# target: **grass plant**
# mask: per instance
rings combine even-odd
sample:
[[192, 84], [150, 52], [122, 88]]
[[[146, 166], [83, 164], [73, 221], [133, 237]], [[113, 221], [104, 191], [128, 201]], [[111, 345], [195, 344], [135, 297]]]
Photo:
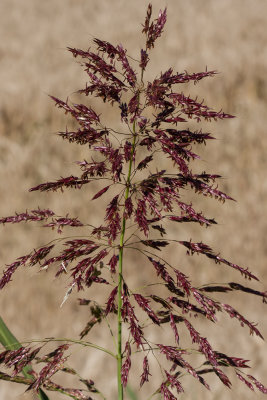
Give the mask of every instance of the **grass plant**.
[[[77, 400], [89, 400], [96, 396], [106, 399], [110, 396], [98, 389], [92, 379], [81, 377], [78, 372], [68, 366], [69, 349], [73, 343], [98, 350], [113, 358], [116, 364], [118, 400], [123, 400], [134, 356], [143, 354], [140, 388], [150, 380], [151, 373], [150, 364], [156, 359], [162, 376], [149, 399], [159, 395], [166, 400], [174, 400], [184, 391], [191, 392], [182, 383], [183, 375], [190, 375], [208, 390], [214, 378], [230, 389], [232, 383], [227, 372], [233, 370], [237, 378], [252, 390], [257, 389], [266, 395], [267, 388], [253, 376], [244, 372], [248, 365], [248, 360], [214, 349], [209, 338], [204, 337], [196, 327], [198, 320], [204, 320], [208, 324], [216, 324], [220, 313], [237, 321], [253, 335], [263, 338], [258, 328], [230, 304], [218, 300], [215, 294], [234, 292], [257, 296], [266, 302], [267, 293], [239, 282], [194, 284], [195, 276], [189, 276], [178, 266], [168, 262], [168, 248], [185, 247], [188, 256], [198, 255], [222, 267], [230, 268], [250, 281], [258, 281], [257, 276], [247, 268], [232, 263], [201, 241], [184, 240], [181, 236], [183, 224], [193, 223], [208, 228], [216, 224], [216, 219], [206, 216], [187, 200], [191, 193], [216, 199], [222, 202], [235, 200], [218, 188], [217, 181], [222, 177], [218, 174], [194, 170], [194, 163], [200, 158], [195, 149], [214, 139], [212, 134], [187, 127], [190, 121], [198, 125], [202, 122], [233, 119], [233, 116], [221, 110], [217, 111], [198, 98], [187, 95], [180, 88], [189, 83], [197, 84], [203, 79], [216, 77], [217, 71], [207, 70], [195, 73], [173, 71], [172, 67], [161, 73], [150, 82], [145, 79], [151, 53], [157, 40], [162, 34], [167, 18], [167, 10], [160, 11], [156, 19], [152, 20], [152, 5], [149, 3], [142, 32], [146, 39], [138, 59], [131, 57], [122, 45], [114, 45], [104, 40], [94, 39], [94, 49], [68, 48], [87, 74], [88, 82], [78, 93], [85, 96], [95, 96], [118, 112], [119, 128], [106, 126], [102, 118], [87, 102], [73, 103], [50, 96], [56, 106], [76, 121], [77, 129], [66, 129], [57, 134], [64, 140], [88, 148], [88, 159], [75, 162], [81, 171], [79, 176], [72, 175], [40, 184], [30, 189], [31, 192], [62, 192], [68, 189], [84, 190], [91, 183], [99, 183], [99, 189], [90, 195], [93, 202], [104, 196], [108, 199], [103, 221], [98, 227], [68, 215], [58, 215], [51, 210], [37, 208], [0, 219], [0, 223], [40, 222], [44, 227], [56, 231], [57, 237], [44, 245], [17, 259], [4, 270], [0, 283], [1, 290], [9, 283], [18, 268], [38, 266], [41, 271], [54, 268], [56, 277], [65, 276], [70, 280], [63, 304], [73, 292], [86, 293], [89, 297], [79, 299], [79, 305], [89, 307], [91, 317], [80, 334], [80, 340], [64, 338], [44, 340], [5, 350], [0, 355], [0, 362], [14, 371], [10, 374], [1, 373], [0, 378], [28, 385], [27, 390], [56, 391]], [[125, 256], [129, 251], [135, 251], [137, 263], [151, 269], [151, 279], [142, 289], [132, 288], [127, 279], [127, 271], [135, 266], [127, 264]], [[114, 339], [114, 350], [83, 340], [94, 329], [105, 324]], [[65, 387], [54, 381], [54, 375], [60, 372], [75, 375], [85, 389]], [[154, 343], [149, 336], [151, 329], [160, 331], [167, 326], [173, 334], [173, 342]], [[105, 288], [101, 302], [89, 296], [92, 285]], [[43, 354], [46, 343], [61, 342], [51, 353]], [[167, 226], [170, 222], [177, 227], [175, 237], [169, 235]], [[39, 372], [33, 367], [34, 363], [43, 365]], [[194, 366], [199, 357], [202, 361], [199, 366]], [[65, 236], [64, 230], [76, 231]], [[225, 334], [220, 323], [219, 335]], [[31, 379], [24, 375], [25, 367]], [[184, 344], [189, 338], [191, 347]], [[168, 160], [172, 160], [173, 166], [169, 167]]]

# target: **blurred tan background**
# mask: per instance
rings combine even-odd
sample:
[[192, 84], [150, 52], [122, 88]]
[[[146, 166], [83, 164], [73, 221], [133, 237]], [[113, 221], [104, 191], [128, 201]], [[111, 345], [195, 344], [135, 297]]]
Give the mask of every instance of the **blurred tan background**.
[[[160, 7], [168, 6], [168, 20], [162, 38], [158, 40], [150, 62], [150, 71], [146, 76], [148, 80], [171, 66], [177, 71], [200, 72], [206, 68], [221, 71], [217, 77], [203, 81], [195, 87], [186, 88], [185, 94], [197, 94], [217, 110], [222, 107], [224, 111], [236, 115], [235, 119], [204, 126], [219, 139], [207, 145], [200, 169], [224, 175], [220, 186], [238, 201], [222, 205], [214, 200], [198, 198], [197, 209], [207, 211], [207, 216], [216, 218], [219, 225], [206, 230], [192, 226], [182, 227], [182, 232], [173, 231], [180, 239], [206, 242], [228, 259], [241, 265], [249, 266], [267, 286], [266, 258], [267, 216], [267, 156], [266, 114], [267, 104], [267, 2], [263, 0], [157, 0], [152, 2], [155, 17]], [[86, 157], [86, 149], [64, 142], [52, 133], [65, 128], [66, 122], [63, 113], [55, 109], [47, 94], [52, 94], [64, 100], [85, 83], [86, 75], [65, 48], [69, 46], [87, 49], [93, 36], [116, 44], [122, 42], [132, 56], [138, 57], [142, 42], [141, 27], [148, 2], [141, 1], [101, 0], [0, 0], [0, 79], [1, 85], [0, 108], [0, 215], [5, 216], [37, 207], [49, 207], [60, 215], [71, 214], [89, 222], [100, 220], [102, 207], [100, 202], [90, 204], [90, 188], [79, 191], [67, 191], [63, 194], [28, 193], [28, 189], [40, 183], [77, 172], [72, 162]], [[35, 269], [17, 272], [13, 282], [0, 293], [1, 315], [19, 340], [52, 336], [77, 337], [87, 321], [87, 311], [77, 305], [75, 293], [61, 309], [59, 306], [66, 291], [66, 281], [54, 281], [53, 271], [40, 274]], [[211, 332], [213, 346], [227, 353], [252, 360], [253, 374], [267, 384], [266, 343], [248, 335], [248, 329], [239, 327], [238, 322], [223, 318], [217, 330], [209, 326], [207, 333]], [[32, 248], [48, 241], [52, 234], [31, 223], [0, 227], [0, 264], [11, 263], [17, 257], [28, 253]], [[93, 352], [75, 349], [73, 361], [84, 377], [94, 379], [110, 399], [116, 399], [114, 365]], [[187, 258], [184, 250], [173, 249], [172, 261], [190, 275], [197, 269], [196, 279], [199, 283], [236, 281], [246, 284], [238, 274], [222, 266], [216, 266], [201, 257]], [[251, 399], [255, 396], [240, 382], [233, 378], [234, 387], [230, 392], [214, 379], [209, 380], [213, 389], [209, 394], [190, 378], [183, 383], [188, 392], [180, 399]], [[259, 299], [240, 295], [238, 300], [233, 299], [233, 304], [252, 321], [258, 322], [263, 335], [267, 335], [266, 310]], [[24, 388], [18, 385], [0, 382], [0, 399], [7, 400], [31, 398], [21, 394]], [[133, 283], [142, 283], [149, 274], [132, 256], [130, 277]], [[96, 327], [92, 332], [98, 343], [109, 345], [108, 330]], [[157, 387], [157, 374], [143, 393], [137, 393], [140, 400]], [[141, 375], [139, 369], [130, 376], [130, 384], [136, 389], [135, 376]], [[118, 121], [109, 110], [107, 117], [115, 125]], [[51, 399], [63, 399], [60, 395], [49, 393]], [[82, 293], [79, 297], [90, 297], [91, 293]], [[260, 399], [264, 396], [257, 393], [254, 398]], [[66, 386], [70, 386], [73, 380], [65, 381]], [[99, 102], [97, 111], [101, 113], [102, 109]]]

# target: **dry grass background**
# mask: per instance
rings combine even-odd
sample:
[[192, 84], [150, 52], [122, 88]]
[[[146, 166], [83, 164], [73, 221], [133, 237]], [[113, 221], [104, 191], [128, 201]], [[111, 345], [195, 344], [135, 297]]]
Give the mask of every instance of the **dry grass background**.
[[[211, 124], [207, 128], [219, 139], [209, 145], [203, 155], [202, 169], [222, 174], [224, 178], [221, 187], [239, 201], [222, 205], [209, 199], [199, 200], [199, 209], [208, 210], [208, 216], [217, 218], [219, 226], [205, 230], [189, 226], [175, 234], [184, 239], [204, 240], [234, 262], [250, 267], [260, 276], [266, 287], [267, 187], [266, 173], [267, 161], [266, 111], [267, 101], [266, 65], [267, 61], [267, 2], [263, 0], [155, 0], [154, 11], [167, 5], [169, 14], [166, 29], [152, 54], [150, 78], [172, 65], [175, 70], [197, 72], [206, 68], [219, 70], [221, 74], [190, 89], [190, 94], [197, 93], [216, 109], [223, 107], [224, 111], [237, 115], [237, 119]], [[89, 203], [90, 194], [86, 191], [66, 191], [63, 195], [28, 193], [27, 189], [39, 183], [72, 173], [75, 168], [71, 162], [85, 157], [86, 149], [70, 145], [50, 134], [65, 127], [64, 115], [55, 109], [46, 94], [49, 93], [64, 99], [84, 83], [85, 75], [66, 50], [66, 46], [86, 48], [93, 36], [115, 43], [122, 42], [133, 56], [138, 54], [142, 41], [139, 24], [143, 21], [147, 2], [140, 0], [131, 1], [115, 0], [48, 0], [44, 2], [33, 0], [0, 0], [0, 77], [1, 87], [0, 110], [0, 215], [5, 216], [41, 205], [49, 207], [62, 216], [69, 211], [71, 215], [96, 221], [101, 217], [102, 204]], [[66, 282], [55, 282], [53, 273], [39, 274], [34, 270], [17, 272], [13, 283], [0, 293], [1, 315], [19, 339], [58, 336], [77, 336], [87, 320], [86, 309], [80, 310], [73, 296], [62, 309], [58, 308], [66, 291]], [[266, 382], [266, 345], [259, 340], [248, 337], [246, 329], [240, 328], [237, 322], [222, 320], [217, 331], [208, 326], [209, 331], [213, 330], [213, 343], [223, 351], [253, 359], [254, 374]], [[48, 240], [49, 233], [31, 224], [1, 227], [0, 234], [0, 261], [2, 266]], [[115, 399], [114, 366], [95, 353], [75, 349], [73, 360], [86, 378], [92, 377], [106, 393], [108, 399]], [[185, 252], [173, 250], [172, 260], [190, 274], [197, 270], [196, 278], [197, 282], [238, 280], [239, 276], [223, 267], [213, 265], [200, 258], [186, 258]], [[188, 380], [190, 391], [180, 399], [217, 399], [252, 398], [253, 394], [236, 381], [231, 392], [215, 382], [210, 393]], [[260, 328], [267, 336], [266, 310], [256, 298], [249, 301], [240, 294], [240, 299], [233, 303], [253, 321], [261, 321]], [[0, 398], [6, 400], [25, 398], [22, 387], [0, 382]], [[130, 257], [132, 284], [141, 284], [147, 275], [140, 260]], [[96, 329], [98, 343], [108, 342], [106, 329]], [[111, 111], [107, 116], [116, 125], [116, 119]], [[60, 395], [50, 394], [50, 399], [62, 399]], [[157, 387], [157, 379], [153, 378], [153, 387]], [[96, 103], [97, 110], [101, 112], [101, 104]], [[134, 387], [135, 381], [133, 372], [131, 380]], [[139, 399], [146, 398], [140, 394]]]

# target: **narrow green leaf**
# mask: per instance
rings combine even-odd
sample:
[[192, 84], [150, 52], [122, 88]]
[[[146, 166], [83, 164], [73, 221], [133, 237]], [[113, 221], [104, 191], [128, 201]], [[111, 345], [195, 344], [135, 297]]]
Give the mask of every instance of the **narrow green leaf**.
[[[22, 346], [21, 345], [16, 338], [11, 332], [6, 325], [1, 317], [0, 318], [0, 343], [8, 350], [14, 350], [18, 349]], [[32, 369], [30, 365], [28, 365], [23, 368], [22, 372], [25, 378], [33, 379], [33, 376], [28, 372], [32, 370]], [[49, 400], [48, 396], [45, 393], [42, 389], [39, 389], [38, 396], [40, 400]]]
[[131, 386], [128, 385], [126, 389], [126, 391], [128, 395], [131, 400], [138, 400], [138, 399], [135, 393], [131, 387]]
[[39, 389], [39, 399], [42, 400], [49, 400], [49, 399], [45, 392], [41, 389]]

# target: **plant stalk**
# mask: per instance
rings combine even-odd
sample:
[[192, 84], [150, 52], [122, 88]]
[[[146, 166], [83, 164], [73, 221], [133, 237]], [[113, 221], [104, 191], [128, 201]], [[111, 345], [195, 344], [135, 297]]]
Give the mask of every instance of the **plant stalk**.
[[[117, 370], [118, 392], [118, 400], [123, 400], [123, 388], [121, 376], [122, 364], [122, 318], [121, 314], [122, 304], [122, 288], [123, 278], [122, 274], [123, 270], [123, 258], [124, 240], [126, 225], [126, 218], [123, 216], [122, 225], [120, 238], [119, 253], [119, 266], [118, 289], [118, 327], [117, 362]], [[125, 201], [128, 199], [130, 186], [133, 158], [136, 139], [135, 120], [133, 123], [133, 136], [131, 152], [129, 163], [128, 175], [127, 177], [125, 195]]]

